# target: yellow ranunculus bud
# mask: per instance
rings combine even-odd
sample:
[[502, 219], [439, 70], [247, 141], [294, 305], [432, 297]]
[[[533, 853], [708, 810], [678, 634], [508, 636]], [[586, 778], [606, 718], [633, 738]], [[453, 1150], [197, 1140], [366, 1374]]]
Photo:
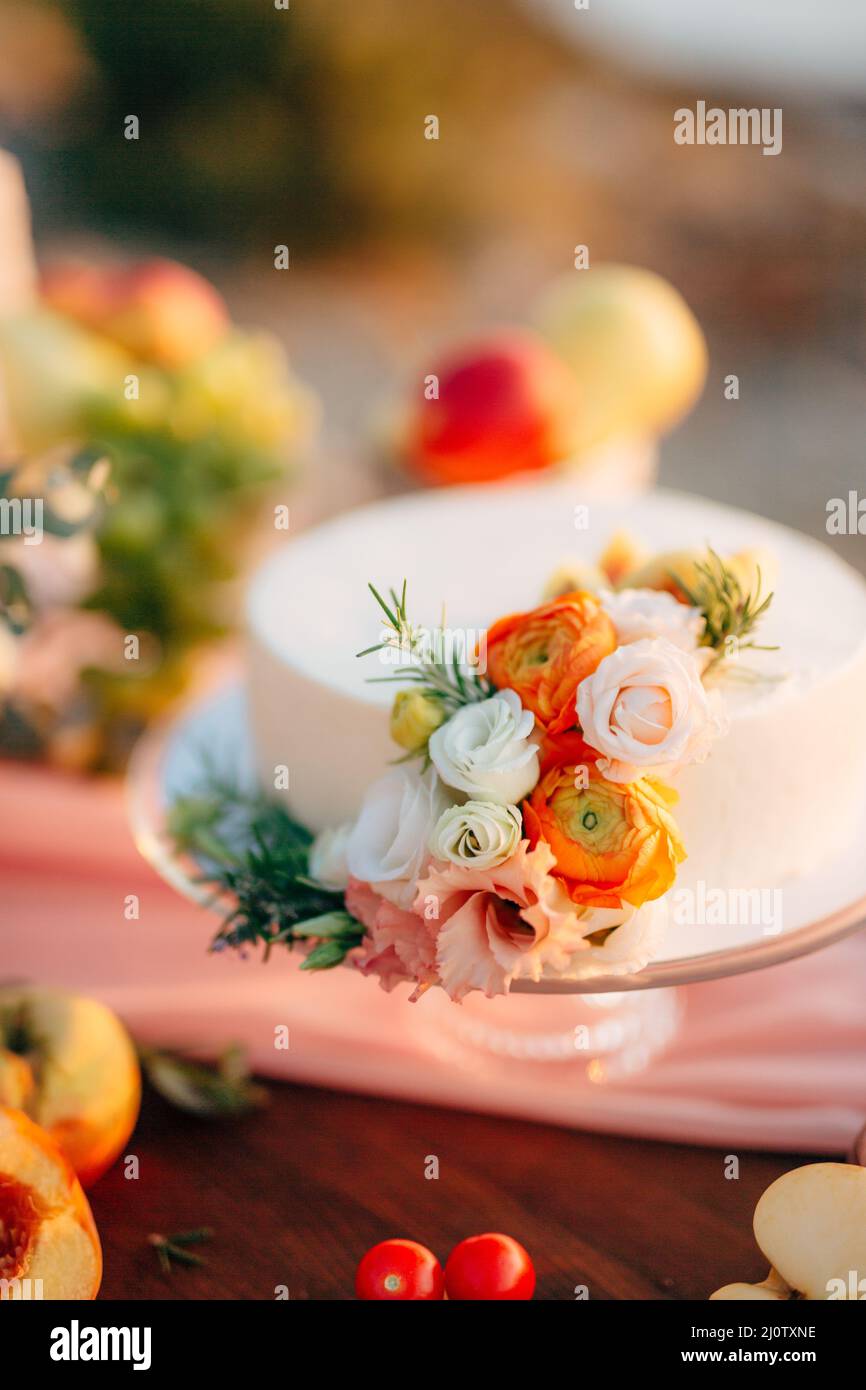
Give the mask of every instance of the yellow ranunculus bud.
[[425, 747], [430, 736], [444, 721], [444, 712], [440, 701], [418, 690], [403, 690], [397, 694], [391, 711], [390, 732], [394, 741], [409, 752], [418, 752]]

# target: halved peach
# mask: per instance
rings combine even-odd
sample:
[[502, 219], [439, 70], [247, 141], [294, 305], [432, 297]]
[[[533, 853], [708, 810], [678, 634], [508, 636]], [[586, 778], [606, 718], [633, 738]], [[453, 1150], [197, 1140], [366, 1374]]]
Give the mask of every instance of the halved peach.
[[101, 1282], [102, 1258], [100, 1242], [87, 1199], [71, 1167], [50, 1138], [21, 1111], [0, 1106], [0, 1299], [89, 1300], [95, 1298]]
[[0, 986], [0, 1104], [19, 1108], [50, 1134], [85, 1186], [95, 1181], [119, 1155], [134, 1127], [139, 1110], [141, 1083], [137, 1059], [131, 1039], [117, 1017], [100, 1002], [53, 990], [23, 986]]

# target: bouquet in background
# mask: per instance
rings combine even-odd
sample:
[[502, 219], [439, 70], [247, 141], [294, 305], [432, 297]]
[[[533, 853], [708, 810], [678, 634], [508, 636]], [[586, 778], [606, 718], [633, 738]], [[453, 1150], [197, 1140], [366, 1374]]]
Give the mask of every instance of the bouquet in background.
[[111, 461], [105, 506], [90, 535], [65, 548], [63, 566], [44, 544], [15, 545], [23, 584], [32, 588], [31, 626], [6, 705], [0, 740], [7, 752], [46, 755], [67, 764], [92, 768], [118, 766], [142, 725], [183, 688], [200, 645], [230, 629], [233, 616], [233, 586], [266, 501], [290, 471], [316, 419], [312, 397], [293, 377], [280, 344], [266, 335], [244, 332], [232, 326], [224, 303], [209, 283], [190, 269], [165, 259], [124, 266], [58, 265], [44, 274], [36, 303], [0, 320], [0, 370], [5, 410], [6, 451], [12, 458], [46, 453], [71, 440], [87, 442]]

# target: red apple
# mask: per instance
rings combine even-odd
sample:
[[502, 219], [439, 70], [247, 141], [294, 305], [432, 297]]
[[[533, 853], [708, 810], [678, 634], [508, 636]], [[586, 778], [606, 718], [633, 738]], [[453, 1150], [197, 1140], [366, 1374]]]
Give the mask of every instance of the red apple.
[[542, 470], [570, 456], [580, 411], [579, 389], [573, 374], [541, 340], [529, 332], [510, 330], [495, 334], [451, 356], [430, 371], [434, 379], [409, 421], [403, 449], [408, 468], [427, 484], [453, 484], [495, 481], [521, 472]]

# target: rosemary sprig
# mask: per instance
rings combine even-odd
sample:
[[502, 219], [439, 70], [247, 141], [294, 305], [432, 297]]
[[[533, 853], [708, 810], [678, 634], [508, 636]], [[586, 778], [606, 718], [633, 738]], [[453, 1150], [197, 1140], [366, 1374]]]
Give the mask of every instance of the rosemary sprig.
[[213, 903], [224, 898], [228, 904], [222, 925], [210, 947], [214, 951], [262, 945], [265, 959], [276, 944], [291, 949], [295, 942], [318, 941], [303, 964], [306, 969], [324, 969], [339, 964], [363, 938], [365, 928], [345, 911], [343, 894], [318, 884], [309, 874], [309, 851], [313, 836], [278, 804], [212, 777], [206, 793], [178, 799], [168, 817], [168, 832], [178, 848], [193, 855], [202, 869], [199, 881], [213, 886]]
[[213, 1232], [210, 1228], [203, 1227], [167, 1236], [157, 1233], [151, 1233], [147, 1238], [147, 1242], [154, 1250], [163, 1272], [169, 1275], [172, 1271], [173, 1263], [199, 1267], [206, 1263], [203, 1257], [195, 1253], [186, 1247], [205, 1242], [212, 1238]]
[[708, 670], [732, 652], [746, 650], [772, 651], [779, 648], [744, 640], [757, 626], [772, 602], [773, 594], [762, 596], [760, 566], [757, 570], [754, 590], [745, 591], [736, 573], [708, 546], [708, 560], [694, 563], [699, 581], [690, 587], [679, 573], [672, 573], [670, 577], [692, 605], [703, 612], [705, 626], [700, 643], [716, 652]]
[[223, 1050], [214, 1068], [163, 1048], [139, 1047], [139, 1056], [145, 1073], [152, 1086], [168, 1103], [185, 1112], [204, 1118], [235, 1118], [266, 1104], [267, 1092], [251, 1080], [244, 1050], [233, 1044]]
[[[356, 653], [359, 658], [385, 650], [394, 651], [405, 662], [399, 671], [386, 676], [368, 678], [369, 683], [415, 684], [428, 698], [440, 701], [447, 717], [465, 704], [485, 700], [495, 693], [495, 686], [471, 666], [462, 663], [456, 652], [449, 661], [429, 648], [426, 631], [409, 621], [407, 605], [407, 582], [404, 578], [399, 596], [395, 589], [389, 589], [390, 604], [371, 582], [368, 586], [384, 617], [387, 636], [381, 641]], [[444, 614], [438, 630], [442, 635], [442, 652], [446, 648]]]

